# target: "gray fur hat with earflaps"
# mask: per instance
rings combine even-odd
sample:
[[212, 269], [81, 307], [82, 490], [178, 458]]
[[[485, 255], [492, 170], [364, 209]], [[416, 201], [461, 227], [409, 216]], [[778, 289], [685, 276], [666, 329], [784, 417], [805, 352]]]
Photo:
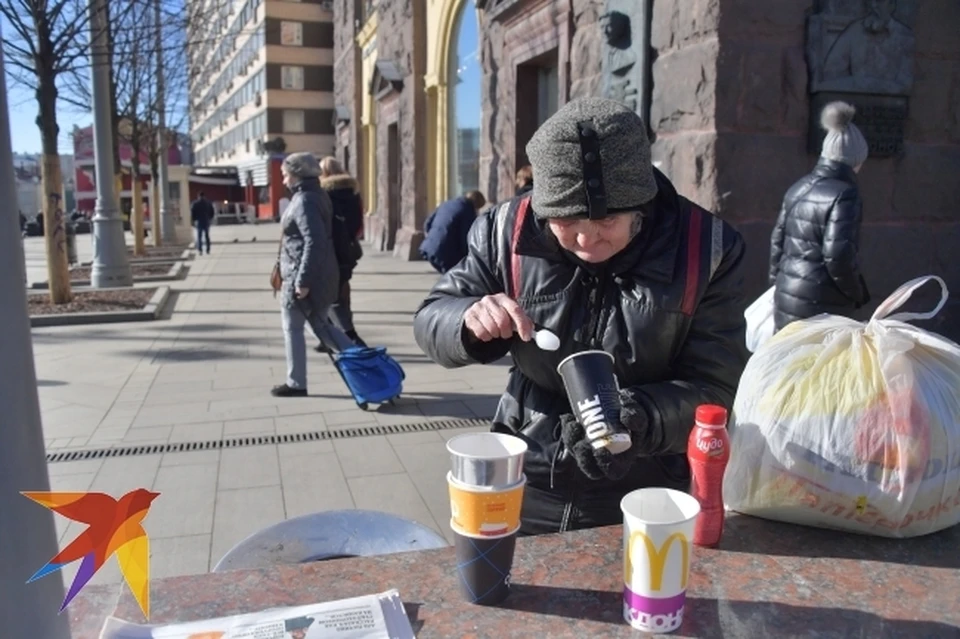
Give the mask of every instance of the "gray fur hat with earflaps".
[[827, 133], [822, 146], [821, 158], [842, 163], [855, 168], [861, 165], [866, 161], [869, 151], [868, 144], [860, 130], [853, 122], [856, 111], [855, 107], [839, 100], [826, 105], [821, 114], [821, 125]]
[[525, 149], [533, 169], [533, 210], [538, 218], [567, 218], [587, 216], [599, 220], [609, 214], [633, 211], [656, 197], [657, 189], [652, 166], [650, 145], [642, 119], [622, 103], [602, 98], [583, 98], [567, 103], [545, 122], [536, 132]]

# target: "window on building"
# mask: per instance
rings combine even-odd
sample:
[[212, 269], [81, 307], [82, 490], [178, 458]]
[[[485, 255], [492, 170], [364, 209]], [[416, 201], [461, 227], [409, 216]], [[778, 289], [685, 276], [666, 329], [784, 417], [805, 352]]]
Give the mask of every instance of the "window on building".
[[283, 133], [303, 133], [305, 130], [305, 114], [303, 110], [283, 110]]
[[558, 109], [559, 92], [558, 51], [555, 49], [517, 66], [515, 94], [516, 112], [515, 147], [516, 170], [529, 163], [525, 148], [538, 127]]
[[301, 22], [281, 21], [281, 44], [285, 46], [302, 46], [303, 42], [303, 26]]
[[463, 5], [454, 29], [450, 44], [448, 82], [450, 103], [448, 111], [450, 119], [448, 126], [448, 197], [456, 197], [467, 191], [479, 189], [479, 143], [480, 137], [482, 72], [479, 61], [479, 44], [477, 15], [474, 0], [469, 0]]
[[558, 107], [558, 97], [559, 89], [558, 85], [559, 77], [558, 69], [556, 65], [539, 67], [537, 77], [537, 88], [538, 92], [537, 101], [537, 123], [538, 127], [557, 111]]
[[303, 90], [304, 86], [304, 68], [301, 66], [281, 66], [281, 84], [283, 89], [296, 90]]

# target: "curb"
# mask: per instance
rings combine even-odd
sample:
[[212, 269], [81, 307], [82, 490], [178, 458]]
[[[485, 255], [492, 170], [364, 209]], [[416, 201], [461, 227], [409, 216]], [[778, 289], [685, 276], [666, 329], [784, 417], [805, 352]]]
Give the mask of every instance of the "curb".
[[[133, 278], [134, 284], [163, 282], [181, 279], [187, 266], [182, 261], [176, 261], [172, 263], [170, 270], [166, 274], [141, 276]], [[91, 280], [71, 280], [71, 288], [88, 288], [92, 286]], [[48, 285], [47, 281], [31, 283], [30, 289], [37, 290], [48, 290]], [[170, 259], [164, 259], [155, 263], [171, 262]]]
[[34, 315], [30, 316], [31, 327], [73, 326], [91, 324], [149, 321], [156, 320], [165, 307], [170, 297], [170, 287], [164, 286], [158, 288], [150, 300], [143, 309], [135, 311], [117, 311], [81, 313], [58, 315]]
[[[139, 264], [162, 263], [166, 262], [187, 261], [191, 259], [192, 255], [191, 249], [189, 247], [184, 249], [180, 255], [176, 256], [154, 257], [138, 257], [130, 256], [127, 261], [132, 265]], [[81, 262], [79, 266], [92, 266], [93, 262], [91, 260], [86, 262]]]

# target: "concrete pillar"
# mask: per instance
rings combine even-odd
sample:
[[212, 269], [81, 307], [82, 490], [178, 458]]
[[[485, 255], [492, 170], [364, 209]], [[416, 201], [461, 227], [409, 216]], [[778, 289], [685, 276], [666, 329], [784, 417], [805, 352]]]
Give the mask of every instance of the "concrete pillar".
[[[0, 386], [0, 492], [0, 624], [4, 637], [42, 637], [48, 639], [70, 639], [68, 615], [57, 614], [65, 593], [62, 579], [58, 573], [27, 585], [27, 580], [59, 552], [53, 512], [21, 496], [20, 490], [50, 491], [26, 299], [24, 254], [16, 211], [8, 208], [6, 215], [0, 215], [0, 296], [5, 301], [0, 306], [0, 365], [4, 378]], [[16, 201], [17, 195], [12, 157], [3, 55], [0, 50], [0, 194], [5, 202]]]

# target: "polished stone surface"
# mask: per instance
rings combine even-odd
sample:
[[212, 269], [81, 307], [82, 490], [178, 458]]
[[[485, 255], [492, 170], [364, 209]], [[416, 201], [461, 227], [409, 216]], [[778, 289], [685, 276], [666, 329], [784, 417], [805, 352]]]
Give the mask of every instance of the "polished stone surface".
[[[871, 637], [960, 637], [960, 526], [931, 536], [907, 540], [879, 539], [731, 516], [719, 549], [695, 548], [683, 626], [670, 637]], [[619, 526], [518, 540], [510, 597], [497, 608], [466, 605], [458, 593], [452, 548], [274, 568], [162, 579], [151, 584], [152, 623], [192, 620], [362, 595], [398, 588], [420, 638], [638, 637], [622, 620], [622, 532]], [[96, 638], [105, 616], [114, 612], [117, 586], [96, 586], [82, 592], [69, 608], [75, 639]], [[127, 590], [122, 592], [114, 615], [142, 622], [139, 609]]]

